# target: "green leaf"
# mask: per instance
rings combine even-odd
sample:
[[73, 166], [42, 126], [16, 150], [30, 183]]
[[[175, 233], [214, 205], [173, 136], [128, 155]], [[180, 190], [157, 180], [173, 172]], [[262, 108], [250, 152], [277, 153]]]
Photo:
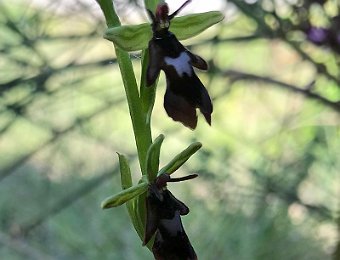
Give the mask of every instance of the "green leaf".
[[136, 208], [135, 210], [137, 219], [139, 224], [137, 232], [141, 235], [140, 237], [142, 241], [143, 241], [145, 230], [146, 212], [146, 202], [145, 202], [147, 194], [145, 193], [142, 194], [136, 198], [135, 203], [136, 201]]
[[[150, 23], [144, 23], [137, 25], [126, 25], [107, 29], [104, 35], [104, 38], [109, 40], [125, 51], [134, 51], [146, 49], [148, 45], [148, 43], [152, 37], [152, 32]], [[170, 28], [169, 30], [174, 33], [179, 40], [184, 40], [197, 35], [213, 25], [221, 21], [224, 17], [222, 13], [218, 11], [210, 11], [212, 12], [201, 13], [188, 15], [174, 18], [171, 22]]]
[[[130, 188], [133, 185], [132, 180], [131, 172], [127, 158], [124, 155], [117, 153], [118, 155], [120, 168], [121, 178], [121, 185], [123, 190]], [[133, 202], [134, 199], [126, 201], [126, 206], [131, 220], [135, 228], [137, 227], [136, 219], [134, 211]]]
[[143, 182], [139, 184], [126, 189], [120, 192], [119, 193], [107, 198], [101, 203], [101, 207], [104, 209], [115, 207], [119, 206], [139, 195], [140, 195], [146, 191], [149, 183]]
[[149, 181], [151, 182], [152, 181], [156, 178], [158, 170], [159, 170], [159, 163], [160, 151], [162, 143], [164, 139], [164, 134], [163, 136], [162, 134], [157, 137], [149, 148], [147, 154], [147, 173], [149, 177]]
[[126, 157], [124, 155], [117, 153], [118, 155], [120, 168], [121, 178], [121, 183], [122, 189], [126, 189], [131, 187], [133, 185], [132, 180], [131, 173], [128, 161]]
[[[141, 240], [143, 241], [144, 236], [145, 222], [145, 218], [146, 214], [145, 212], [146, 208], [145, 199], [147, 195], [146, 192], [145, 192], [135, 197], [131, 200], [127, 202], [127, 204], [131, 204], [132, 212], [130, 216], [134, 226]], [[139, 183], [147, 183], [147, 176], [142, 176], [141, 181], [140, 179]]]
[[195, 153], [202, 147], [202, 144], [199, 142], [195, 142], [189, 146], [179, 154], [176, 156], [165, 166], [158, 172], [158, 176], [164, 173], [171, 174], [177, 170], [179, 168]]
[[[141, 196], [138, 196], [136, 197], [126, 203], [131, 205], [132, 213], [130, 216], [130, 217], [135, 229], [141, 240], [143, 240], [144, 233], [144, 229], [143, 224], [139, 216], [138, 205], [139, 197]], [[143, 196], [144, 196], [145, 193], [144, 193], [140, 195]]]

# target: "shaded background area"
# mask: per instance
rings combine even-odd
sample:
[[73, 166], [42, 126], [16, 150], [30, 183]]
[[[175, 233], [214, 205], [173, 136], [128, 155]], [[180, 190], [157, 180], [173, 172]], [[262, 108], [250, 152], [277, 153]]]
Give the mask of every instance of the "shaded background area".
[[[192, 141], [200, 141], [205, 146], [176, 175], [198, 172], [199, 179], [183, 184], [169, 185], [174, 194], [190, 207], [191, 213], [182, 220], [200, 259], [316, 259], [340, 259], [339, 235], [340, 161], [340, 75], [339, 48], [340, 44], [339, 5], [336, 1], [271, 1], [213, 0], [206, 9], [203, 1], [194, 0], [182, 14], [206, 10], [221, 10], [227, 16], [223, 23], [184, 43], [210, 63], [210, 72], [199, 74], [214, 101], [213, 126], [209, 127], [201, 117], [197, 129], [193, 132], [168, 118], [162, 106], [165, 81], [161, 76], [152, 124], [154, 137], [161, 133], [166, 135], [161, 157], [163, 165]], [[143, 248], [129, 221], [125, 207], [103, 211], [99, 206], [102, 199], [120, 190], [116, 152], [127, 154], [132, 162], [135, 180], [140, 176], [135, 156], [135, 145], [120, 76], [111, 43], [101, 39], [105, 26], [96, 1], [41, 1], [18, 0], [0, 4], [0, 259], [151, 259], [151, 254]], [[131, 24], [147, 20], [141, 2], [115, 1], [118, 12], [124, 23]], [[131, 53], [136, 70], [140, 70], [140, 53]], [[169, 9], [174, 10], [183, 1], [172, 1]]]

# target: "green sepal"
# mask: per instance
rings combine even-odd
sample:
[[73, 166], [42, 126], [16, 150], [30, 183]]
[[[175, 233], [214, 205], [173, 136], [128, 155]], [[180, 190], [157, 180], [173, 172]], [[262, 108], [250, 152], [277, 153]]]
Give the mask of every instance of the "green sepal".
[[152, 33], [150, 25], [151, 24], [145, 23], [137, 25], [125, 25], [117, 27], [107, 29], [104, 34], [104, 38], [113, 42], [117, 46], [126, 51], [135, 51], [145, 49], [147, 48], [148, 42], [152, 37]]
[[[146, 209], [146, 205], [145, 201], [147, 194], [148, 193], [144, 192], [130, 201], [133, 206], [133, 222], [135, 229], [137, 232], [141, 240], [143, 241], [144, 237], [145, 227]], [[142, 176], [141, 181], [140, 179], [139, 184], [142, 183], [147, 183], [147, 176]]]
[[[136, 51], [145, 49], [148, 47], [148, 43], [152, 37], [152, 32], [150, 23], [144, 23], [137, 25], [125, 25], [117, 27], [109, 28], [105, 31], [104, 38], [111, 41], [116, 45], [122, 49], [126, 51]], [[218, 11], [212, 11], [208, 12], [188, 15], [174, 18], [171, 22], [169, 30], [176, 35], [179, 40], [184, 40], [192, 37], [197, 35], [213, 25], [221, 21], [224, 17], [222, 13]]]
[[132, 214], [130, 216], [131, 220], [136, 231], [141, 240], [143, 240], [144, 233], [144, 229], [143, 224], [140, 218], [138, 210], [139, 209], [138, 204], [139, 198], [140, 196], [144, 196], [145, 193], [142, 194], [132, 199], [126, 203], [127, 205], [130, 204], [132, 210]]
[[199, 142], [195, 142], [190, 145], [184, 150], [173, 158], [170, 162], [159, 171], [157, 176], [159, 176], [164, 173], [171, 174], [177, 170], [179, 168], [195, 153], [202, 147], [202, 144]]
[[210, 27], [216, 24], [224, 19], [224, 15], [219, 11], [211, 11], [209, 12], [192, 14], [175, 18], [171, 22], [170, 31], [174, 33], [179, 40], [184, 40], [196, 36]]
[[160, 151], [162, 143], [164, 139], [164, 135], [162, 134], [158, 136], [150, 146], [147, 153], [147, 172], [149, 179], [150, 183], [151, 182], [156, 178], [158, 170], [159, 170], [159, 163]]
[[101, 203], [101, 207], [104, 209], [115, 207], [119, 206], [132, 199], [135, 197], [140, 195], [146, 191], [149, 183], [143, 182], [136, 185], [126, 189], [114, 195], [107, 198]]
[[[144, 240], [144, 236], [146, 224], [146, 203], [147, 193], [144, 193], [134, 199], [135, 203], [136, 206], [138, 210], [135, 212], [139, 212], [137, 213], [137, 217], [139, 221], [139, 227], [137, 231], [142, 241]], [[153, 250], [152, 249], [154, 238], [150, 240], [145, 246], [151, 250]]]
[[140, 237], [143, 242], [143, 240], [145, 231], [146, 215], [146, 199], [147, 193], [144, 193], [142, 194], [136, 198], [136, 210], [137, 216], [139, 223], [139, 227]]
[[131, 187], [133, 185], [132, 180], [131, 172], [127, 158], [124, 155], [117, 153], [119, 161], [121, 177], [121, 183], [122, 189], [126, 189]]
[[[120, 169], [121, 177], [121, 185], [123, 190], [130, 188], [133, 185], [130, 167], [127, 159], [124, 155], [117, 153], [119, 160]], [[127, 210], [131, 220], [136, 230], [137, 230], [137, 225], [138, 225], [135, 214], [133, 201], [135, 198], [131, 199], [133, 200], [128, 200], [126, 203]]]

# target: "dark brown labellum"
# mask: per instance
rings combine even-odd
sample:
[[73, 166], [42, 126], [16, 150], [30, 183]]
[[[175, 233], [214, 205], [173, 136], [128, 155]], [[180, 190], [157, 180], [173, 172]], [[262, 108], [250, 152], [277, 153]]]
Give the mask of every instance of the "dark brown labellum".
[[198, 175], [190, 175], [187, 177], [176, 179], [170, 179], [170, 175], [164, 174], [156, 179], [153, 183], [149, 185], [146, 201], [146, 206], [147, 212], [145, 234], [143, 244], [146, 245], [155, 233], [155, 240], [152, 249], [155, 259], [158, 260], [162, 259], [167, 260], [184, 260], [182, 259], [194, 260], [198, 258], [185, 232], [180, 215], [187, 215], [189, 212], [189, 208], [182, 202], [177, 199], [166, 187], [166, 183], [170, 181], [172, 182], [195, 178]]
[[168, 16], [168, 8], [166, 3], [158, 5], [156, 12], [156, 16], [149, 10], [147, 10], [152, 22], [153, 37], [150, 41], [148, 46], [149, 52], [149, 62], [147, 70], [147, 76], [146, 80], [148, 86], [152, 85], [158, 77], [161, 69], [163, 70], [166, 76], [167, 87], [164, 99], [164, 107], [167, 113], [173, 120], [178, 121], [193, 129], [196, 128], [197, 122], [196, 108], [198, 108], [204, 116], [209, 125], [211, 124], [211, 115], [213, 108], [208, 92], [194, 71], [193, 67], [203, 70], [207, 70], [209, 65], [199, 56], [192, 53], [183, 46], [178, 40], [174, 34], [169, 31], [170, 22], [173, 17], [190, 1], [186, 1], [179, 9], [172, 14]]

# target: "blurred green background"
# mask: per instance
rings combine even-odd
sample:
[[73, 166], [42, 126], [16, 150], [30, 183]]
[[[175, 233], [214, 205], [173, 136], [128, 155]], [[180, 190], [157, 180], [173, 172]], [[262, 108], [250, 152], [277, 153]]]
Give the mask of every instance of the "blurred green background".
[[[166, 137], [161, 155], [161, 166], [193, 141], [203, 142], [203, 148], [176, 173], [176, 177], [195, 172], [200, 174], [198, 179], [183, 184], [169, 185], [169, 189], [190, 207], [192, 213], [182, 218], [187, 232], [200, 259], [228, 259], [235, 260], [272, 259], [306, 259], [311, 260], [340, 259], [340, 127], [340, 63], [337, 49], [309, 41], [305, 30], [307, 21], [314, 26], [329, 26], [333, 18], [340, 14], [338, 1], [273, 1], [213, 0], [207, 8], [223, 11], [226, 19], [199, 36], [183, 42], [194, 52], [205, 58], [212, 66], [208, 73], [197, 72], [213, 98], [214, 108], [212, 127], [208, 126], [200, 116], [198, 128], [194, 132], [168, 118], [162, 105], [165, 88], [164, 74], [161, 76], [152, 123], [154, 137], [163, 132]], [[121, 79], [112, 44], [101, 37], [106, 27], [96, 1], [46, 1], [14, 0], [0, 2], [0, 259], [152, 259], [151, 253], [142, 246], [131, 224], [125, 207], [101, 211], [100, 201], [121, 190], [116, 152], [127, 154], [132, 164], [135, 181], [140, 177], [133, 134]], [[118, 14], [126, 25], [148, 20], [141, 1], [115, 1]], [[205, 10], [206, 2], [194, 0], [182, 14]], [[140, 74], [140, 53], [131, 53], [137, 74]], [[169, 1], [170, 9], [175, 10], [183, 1]]]

